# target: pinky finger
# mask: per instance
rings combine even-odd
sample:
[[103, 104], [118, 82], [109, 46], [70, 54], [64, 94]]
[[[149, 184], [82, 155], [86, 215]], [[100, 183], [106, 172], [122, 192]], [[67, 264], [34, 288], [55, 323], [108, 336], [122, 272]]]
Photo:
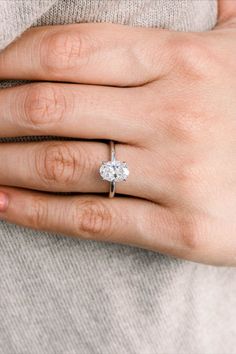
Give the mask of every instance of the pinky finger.
[[[2, 187], [0, 191], [0, 218], [11, 223], [40, 230], [60, 233], [77, 237], [84, 239], [90, 239], [98, 241], [106, 241], [131, 245], [153, 250], [157, 250], [158, 238], [162, 238], [165, 233], [166, 217], [167, 210], [150, 202], [136, 198], [117, 197], [110, 199], [106, 197], [95, 195], [85, 195], [61, 196], [14, 188]], [[159, 235], [153, 232], [151, 219], [154, 213], [159, 220]], [[4, 196], [7, 196], [8, 202], [4, 204]], [[161, 209], [157, 212], [157, 207]]]

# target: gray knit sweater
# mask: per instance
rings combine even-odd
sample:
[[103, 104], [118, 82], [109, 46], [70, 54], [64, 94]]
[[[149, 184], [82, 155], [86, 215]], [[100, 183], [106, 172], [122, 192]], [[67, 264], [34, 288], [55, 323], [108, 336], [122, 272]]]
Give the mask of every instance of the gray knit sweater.
[[[0, 354], [232, 354], [236, 353], [236, 270], [231, 268], [220, 268], [202, 265], [175, 259], [152, 252], [128, 246], [78, 240], [31, 230], [0, 222]], [[0, 49], [5, 47], [26, 29], [33, 25], [58, 24], [104, 21], [119, 23], [126, 25], [159, 27], [185, 31], [202, 31], [209, 30], [216, 24], [217, 0], [0, 0]], [[11, 83], [2, 83], [0, 87], [5, 87]]]

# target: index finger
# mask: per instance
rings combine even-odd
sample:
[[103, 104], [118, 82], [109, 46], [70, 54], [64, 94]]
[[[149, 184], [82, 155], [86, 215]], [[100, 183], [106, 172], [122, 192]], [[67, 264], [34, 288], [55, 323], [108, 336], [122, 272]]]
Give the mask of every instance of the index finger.
[[72, 24], [74, 25], [38, 27], [28, 30], [17, 41], [13, 43], [0, 54], [0, 79], [15, 79], [57, 81], [120, 86], [137, 86], [151, 81], [166, 71], [170, 60], [166, 54], [165, 48], [169, 32], [164, 30], [142, 28], [111, 24]]

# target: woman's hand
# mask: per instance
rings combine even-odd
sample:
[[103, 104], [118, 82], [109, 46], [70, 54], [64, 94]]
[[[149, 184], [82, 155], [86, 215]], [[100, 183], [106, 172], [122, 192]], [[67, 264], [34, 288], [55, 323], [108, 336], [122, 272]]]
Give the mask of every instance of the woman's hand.
[[[53, 141], [1, 144], [0, 149], [1, 218], [10, 222], [38, 229], [59, 232], [89, 239], [129, 244], [195, 261], [214, 264], [236, 264], [236, 29], [223, 27], [208, 33], [180, 33], [163, 30], [136, 28], [111, 24], [82, 24], [76, 25], [36, 28], [28, 31], [0, 55], [0, 79], [22, 79], [40, 81], [33, 83], [0, 91], [0, 136], [49, 135], [80, 138], [82, 141]], [[109, 145], [103, 139], [111, 139], [116, 141], [117, 158], [127, 162], [130, 170], [129, 180], [117, 184], [117, 193], [114, 199], [107, 198], [109, 185], [100, 179], [99, 168], [101, 161], [109, 159]], [[80, 192], [79, 195], [63, 196], [45, 193], [49, 192]]]

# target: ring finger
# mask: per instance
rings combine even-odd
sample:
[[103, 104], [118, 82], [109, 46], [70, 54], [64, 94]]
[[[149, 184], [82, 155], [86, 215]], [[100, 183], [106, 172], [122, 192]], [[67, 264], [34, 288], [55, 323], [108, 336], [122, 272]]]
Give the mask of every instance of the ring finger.
[[[101, 179], [98, 171], [102, 161], [110, 160], [109, 144], [100, 142], [70, 141], [46, 141], [48, 142], [26, 143], [14, 143], [2, 144], [0, 147], [0, 185], [20, 187], [30, 189], [55, 192], [103, 193], [109, 191], [109, 184]], [[126, 182], [117, 183], [116, 192], [122, 194], [148, 199], [153, 201], [164, 198], [164, 194], [169, 190], [168, 181], [156, 172], [161, 170], [161, 162], [156, 160], [155, 169], [151, 175], [150, 171], [151, 162], [147, 161], [146, 157], [147, 153], [145, 149], [123, 144], [116, 144], [116, 159], [121, 161], [125, 160], [130, 171], [130, 175]], [[154, 183], [154, 178], [158, 178], [158, 184]]]

